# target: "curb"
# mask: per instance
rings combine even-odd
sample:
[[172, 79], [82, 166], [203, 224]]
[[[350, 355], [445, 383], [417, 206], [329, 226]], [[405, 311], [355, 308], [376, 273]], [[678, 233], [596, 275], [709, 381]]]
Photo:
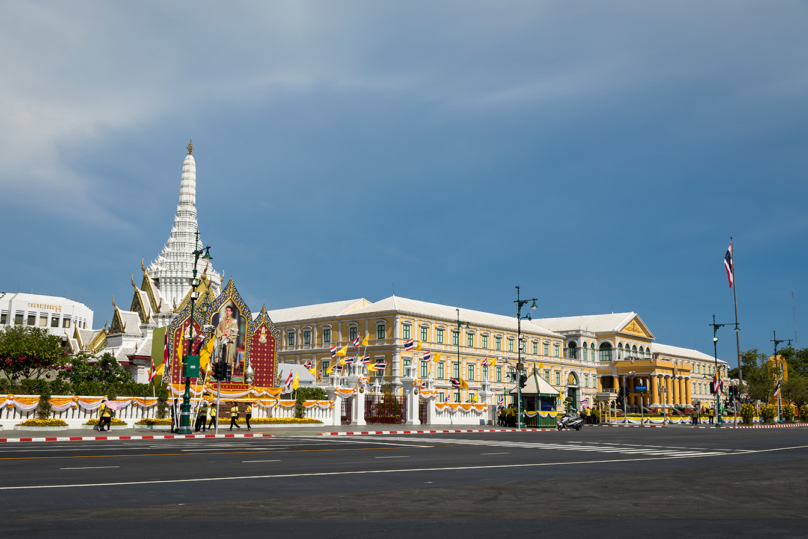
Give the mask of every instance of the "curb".
[[339, 432], [321, 433], [316, 436], [350, 436], [373, 435], [398, 434], [421, 434], [454, 433], [480, 433], [503, 432], [541, 432], [556, 431], [556, 428], [526, 428], [524, 429], [475, 429], [453, 430], [413, 430], [391, 431], [369, 431]]
[[703, 429], [725, 429], [729, 428], [742, 429], [752, 429], [775, 428], [785, 428], [808, 427], [808, 423], [797, 423], [795, 424], [785, 424], [763, 425], [740, 425], [734, 426], [730, 425], [724, 426], [716, 426], [712, 425], [702, 426], [692, 426], [692, 428]]
[[627, 428], [668, 428], [668, 425], [627, 425], [605, 424], [599, 424], [595, 425], [587, 425], [593, 427], [606, 427]]
[[75, 441], [107, 441], [130, 440], [156, 440], [179, 439], [216, 438], [240, 438], [263, 437], [271, 437], [274, 435], [268, 434], [207, 434], [205, 435], [153, 435], [131, 436], [108, 436], [82, 437], [78, 436], [70, 437], [4, 438], [0, 438], [0, 443], [29, 442], [52, 442]]

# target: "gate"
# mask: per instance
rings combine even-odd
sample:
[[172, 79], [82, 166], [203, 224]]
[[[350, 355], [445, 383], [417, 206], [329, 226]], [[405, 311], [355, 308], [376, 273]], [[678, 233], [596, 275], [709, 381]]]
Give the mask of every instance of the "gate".
[[406, 422], [406, 411], [407, 399], [406, 395], [401, 396], [389, 394], [381, 395], [367, 395], [365, 403], [365, 421], [369, 424], [375, 423], [396, 424], [402, 424]]
[[352, 410], [353, 398], [347, 399], [341, 399], [341, 424], [346, 425], [350, 425], [352, 422]]
[[419, 405], [419, 416], [420, 424], [424, 425], [427, 424], [427, 405], [428, 401], [424, 400], [420, 400]]

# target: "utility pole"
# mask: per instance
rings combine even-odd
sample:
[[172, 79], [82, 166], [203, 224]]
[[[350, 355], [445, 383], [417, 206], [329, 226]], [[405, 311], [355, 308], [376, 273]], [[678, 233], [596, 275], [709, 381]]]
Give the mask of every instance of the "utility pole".
[[517, 292], [517, 299], [513, 302], [517, 304], [517, 381], [518, 407], [518, 428], [524, 428], [524, 424], [522, 414], [522, 399], [521, 384], [524, 366], [521, 360], [522, 341], [521, 338], [521, 319], [533, 320], [529, 312], [523, 317], [521, 314], [521, 308], [529, 302], [533, 302], [531, 309], [536, 311], [537, 307], [536, 303], [537, 298], [521, 300], [520, 295], [520, 286], [516, 286]]

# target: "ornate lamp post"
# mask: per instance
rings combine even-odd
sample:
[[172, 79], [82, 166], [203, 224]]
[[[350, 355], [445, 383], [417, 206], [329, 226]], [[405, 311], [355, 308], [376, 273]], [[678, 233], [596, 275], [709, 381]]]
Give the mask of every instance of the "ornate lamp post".
[[[711, 325], [714, 329], [714, 336], [713, 340], [714, 344], [714, 378], [718, 381], [717, 347], [717, 343], [719, 340], [717, 336], [717, 330], [721, 327], [728, 325], [729, 324], [719, 324], [715, 323], [715, 315], [713, 315], [713, 323]], [[719, 388], [714, 385], [715, 397], [715, 402], [716, 426], [720, 426], [723, 422], [720, 412], [720, 397]]]
[[456, 309], [457, 313], [456, 329], [457, 337], [457, 376], [458, 380], [462, 379], [461, 366], [460, 352], [461, 334], [461, 330], [464, 324], [465, 325], [465, 329], [469, 330], [470, 326], [468, 322], [461, 321], [459, 314], [459, 308]]
[[779, 364], [777, 361], [777, 348], [779, 344], [786, 342], [791, 346], [791, 339], [783, 340], [776, 340], [776, 331], [774, 331], [773, 334], [774, 339], [772, 341], [774, 344], [774, 361], [778, 368], [778, 379], [780, 382], [780, 389], [777, 396], [778, 398], [778, 420], [781, 424], [783, 422], [781, 401], [782, 387], [782, 373], [780, 369]]
[[518, 328], [517, 343], [517, 394], [518, 402], [518, 428], [524, 428], [524, 423], [522, 415], [522, 399], [521, 386], [522, 382], [521, 378], [524, 370], [524, 366], [521, 360], [522, 341], [521, 336], [521, 319], [533, 320], [529, 312], [523, 317], [521, 314], [521, 308], [529, 302], [533, 302], [531, 309], [536, 311], [537, 307], [536, 303], [537, 298], [521, 300], [520, 295], [520, 286], [516, 286], [517, 292], [517, 299], [513, 302], [517, 304], [517, 324]]
[[[212, 256], [209, 253], [210, 245], [202, 249], [195, 249], [192, 254], [195, 256], [193, 272], [189, 329], [188, 354], [184, 357], [183, 366], [185, 381], [185, 388], [181, 410], [179, 434], [192, 434], [190, 421], [191, 413], [190, 388], [191, 372], [190, 372], [192, 353], [192, 347], [194, 339], [194, 315], [195, 301], [199, 298], [199, 294], [196, 290], [201, 281], [197, 278], [197, 265], [200, 258], [204, 260], [212, 260]], [[196, 239], [195, 245], [199, 245], [199, 231], [197, 230], [195, 235]], [[197, 356], [195, 359], [197, 374], [199, 365]]]

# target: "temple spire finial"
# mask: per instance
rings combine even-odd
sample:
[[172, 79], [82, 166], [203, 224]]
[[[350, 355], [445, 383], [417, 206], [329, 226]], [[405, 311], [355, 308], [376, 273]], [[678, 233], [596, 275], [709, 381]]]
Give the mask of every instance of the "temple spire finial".
[[189, 145], [187, 146], [188, 154], [191, 155], [193, 151], [193, 148], [192, 139], [189, 139]]

